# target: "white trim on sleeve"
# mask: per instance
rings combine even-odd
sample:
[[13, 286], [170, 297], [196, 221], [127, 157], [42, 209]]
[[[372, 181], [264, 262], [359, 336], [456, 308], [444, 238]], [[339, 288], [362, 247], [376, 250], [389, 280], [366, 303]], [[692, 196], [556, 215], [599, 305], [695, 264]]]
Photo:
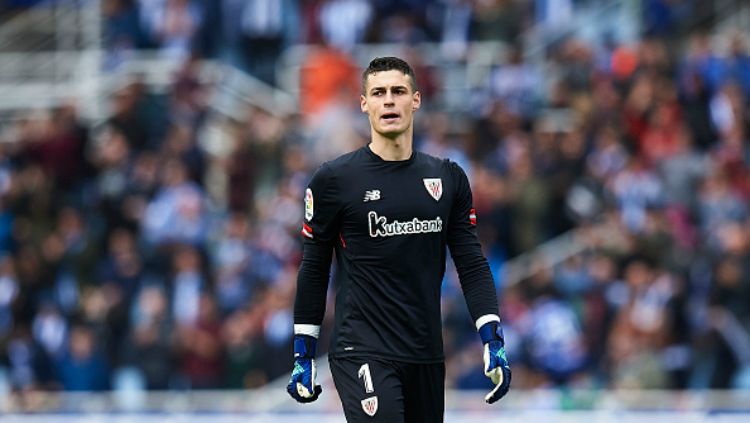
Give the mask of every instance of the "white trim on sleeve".
[[501, 321], [499, 316], [495, 314], [488, 314], [481, 316], [477, 319], [475, 323], [477, 330], [479, 330], [484, 324], [495, 321], [500, 322]]
[[321, 325], [303, 324], [294, 324], [294, 335], [306, 335], [311, 336], [317, 339], [319, 337]]

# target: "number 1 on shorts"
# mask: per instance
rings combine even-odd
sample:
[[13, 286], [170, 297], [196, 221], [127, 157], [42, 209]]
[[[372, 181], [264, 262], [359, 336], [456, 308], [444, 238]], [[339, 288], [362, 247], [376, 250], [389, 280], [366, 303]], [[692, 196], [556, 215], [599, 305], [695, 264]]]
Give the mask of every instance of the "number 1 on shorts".
[[374, 388], [369, 368], [369, 364], [365, 363], [360, 368], [358, 372], [358, 378], [364, 378], [364, 385], [366, 393], [370, 393], [374, 392]]

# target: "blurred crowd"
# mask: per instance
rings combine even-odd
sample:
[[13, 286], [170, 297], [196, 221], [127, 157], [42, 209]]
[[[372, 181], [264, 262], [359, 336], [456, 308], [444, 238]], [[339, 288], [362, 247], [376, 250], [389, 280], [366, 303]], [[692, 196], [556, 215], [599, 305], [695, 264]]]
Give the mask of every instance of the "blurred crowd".
[[[524, 26], [534, 21], [534, 2], [543, 9], [548, 2], [571, 9], [573, 0], [477, 1], [455, 0], [436, 1], [416, 0], [314, 0], [308, 1], [286, 0], [104, 0], [103, 11], [106, 22], [105, 40], [114, 63], [126, 57], [133, 48], [152, 48], [167, 56], [178, 58], [196, 54], [202, 57], [218, 58], [253, 74], [261, 80], [272, 84], [276, 82], [275, 67], [285, 49], [296, 44], [327, 44], [348, 52], [360, 43], [412, 43], [428, 41], [444, 42], [447, 48], [461, 50], [469, 40], [486, 40], [491, 39], [507, 41], [517, 38]], [[540, 20], [548, 19], [540, 15]]]
[[[439, 67], [427, 66], [420, 48], [407, 49], [427, 106], [416, 115], [416, 148], [461, 163], [472, 181], [480, 236], [497, 282], [515, 388], [564, 386], [598, 388], [747, 388], [750, 384], [750, 149], [750, 61], [746, 32], [698, 27], [683, 36], [686, 1], [643, 0], [643, 35], [631, 42], [562, 37], [548, 49], [543, 62], [527, 60], [520, 35], [532, 25], [556, 26], [564, 16], [543, 12], [553, 5], [571, 13], [587, 1], [460, 0], [435, 2], [400, 0], [370, 2], [354, 0], [274, 1], [107, 0], [102, 3], [112, 67], [134, 48], [155, 48], [185, 64], [164, 93], [153, 92], [136, 77], [111, 97], [109, 119], [92, 127], [78, 118], [75, 103], [20, 116], [0, 137], [0, 383], [17, 390], [104, 390], [136, 385], [145, 389], [221, 389], [258, 387], [291, 371], [292, 306], [300, 256], [303, 189], [320, 162], [365, 144], [369, 135], [366, 119], [358, 112], [359, 70], [351, 49], [361, 42], [442, 43], [446, 60], [459, 61], [466, 42], [491, 40], [509, 44], [507, 60], [492, 69], [480, 92], [465, 94], [477, 107], [462, 117], [446, 113], [434, 102], [443, 83]], [[249, 106], [242, 119], [221, 119], [224, 151], [218, 154], [208, 127], [217, 123], [210, 107], [211, 89], [198, 77], [202, 58], [224, 59], [274, 86], [279, 55], [292, 44], [315, 44], [301, 66], [299, 114], [281, 115]], [[481, 369], [481, 346], [467, 312], [454, 269], [449, 265], [442, 291], [449, 388], [485, 388], [488, 383]], [[587, 249], [559, 263], [542, 264], [528, 279], [508, 281], [502, 267], [510, 259], [571, 230]], [[333, 303], [332, 292], [320, 347], [325, 353]]]

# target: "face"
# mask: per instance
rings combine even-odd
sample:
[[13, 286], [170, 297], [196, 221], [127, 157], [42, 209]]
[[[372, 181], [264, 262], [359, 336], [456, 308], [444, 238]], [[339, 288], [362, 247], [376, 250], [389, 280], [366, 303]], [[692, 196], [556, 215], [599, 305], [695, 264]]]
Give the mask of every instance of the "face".
[[368, 114], [370, 123], [374, 131], [388, 138], [395, 138], [410, 129], [413, 121], [413, 114], [420, 106], [421, 100], [420, 93], [411, 88], [411, 78], [398, 70], [390, 70], [370, 74], [367, 78], [365, 89], [365, 94], [361, 96], [361, 111]]

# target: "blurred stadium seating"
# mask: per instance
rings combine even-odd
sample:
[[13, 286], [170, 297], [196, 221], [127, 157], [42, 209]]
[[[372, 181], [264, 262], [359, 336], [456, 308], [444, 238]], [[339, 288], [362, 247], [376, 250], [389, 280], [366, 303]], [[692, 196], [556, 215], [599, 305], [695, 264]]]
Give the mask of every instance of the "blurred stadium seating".
[[302, 410], [283, 393], [291, 358], [291, 307], [300, 252], [301, 191], [319, 163], [367, 142], [367, 122], [358, 111], [359, 71], [375, 55], [400, 55], [414, 65], [425, 103], [417, 118], [416, 144], [423, 151], [455, 160], [467, 170], [473, 186], [483, 244], [497, 281], [515, 383], [512, 395], [497, 408], [484, 407], [479, 392], [488, 386], [479, 368], [481, 352], [451, 265], [444, 281], [443, 307], [449, 391], [447, 421], [486, 421], [487, 414], [520, 421], [656, 421], [671, 413], [688, 422], [747, 420], [750, 405], [750, 111], [750, 3], [730, 0], [381, 0], [247, 0], [0, 0], [0, 411], [21, 422], [29, 411], [36, 421], [78, 419], [80, 413], [111, 421], [181, 415], [185, 421], [219, 413], [224, 421], [305, 421], [295, 414], [308, 410], [316, 421], [342, 421], [330, 380], [322, 401]]

